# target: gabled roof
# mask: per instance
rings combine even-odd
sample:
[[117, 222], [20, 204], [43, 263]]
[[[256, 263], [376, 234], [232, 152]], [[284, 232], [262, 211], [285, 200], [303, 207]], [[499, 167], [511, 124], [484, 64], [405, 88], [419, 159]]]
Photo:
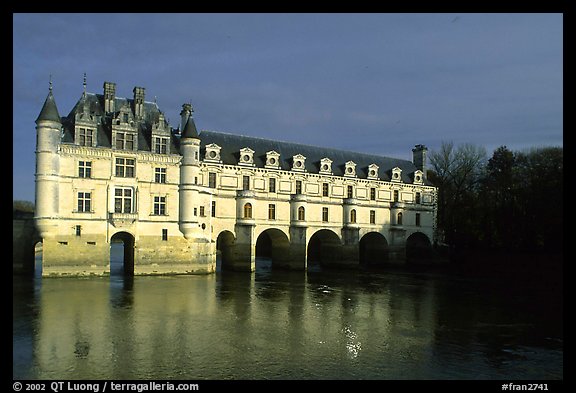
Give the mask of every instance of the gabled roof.
[[417, 169], [411, 161], [324, 147], [320, 147], [294, 143], [213, 131], [202, 131], [200, 135], [202, 152], [205, 152], [205, 146], [214, 143], [222, 147], [220, 155], [223, 164], [234, 165], [238, 164], [240, 149], [248, 147], [254, 150], [254, 163], [256, 167], [265, 167], [266, 159], [266, 152], [275, 151], [280, 154], [280, 169], [290, 171], [292, 167], [292, 157], [300, 154], [306, 157], [305, 164], [306, 171], [310, 173], [319, 173], [321, 160], [326, 157], [332, 160], [332, 173], [337, 176], [343, 176], [346, 162], [353, 161], [356, 165], [356, 174], [358, 178], [368, 179], [368, 167], [372, 164], [376, 164], [379, 168], [378, 178], [389, 182], [392, 168], [398, 167], [402, 169], [402, 182], [412, 183], [411, 176]]

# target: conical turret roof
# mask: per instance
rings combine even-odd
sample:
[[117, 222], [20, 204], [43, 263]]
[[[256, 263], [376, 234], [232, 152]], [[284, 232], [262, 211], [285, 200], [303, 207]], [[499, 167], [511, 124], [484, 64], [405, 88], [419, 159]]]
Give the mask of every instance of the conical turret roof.
[[58, 111], [53, 94], [51, 88], [47, 97], [40, 113], [38, 117], [35, 122], [37, 123], [41, 121], [53, 121], [61, 123], [61, 118]]
[[194, 138], [199, 139], [199, 136], [193, 119], [192, 116], [189, 116], [181, 136], [183, 138]]

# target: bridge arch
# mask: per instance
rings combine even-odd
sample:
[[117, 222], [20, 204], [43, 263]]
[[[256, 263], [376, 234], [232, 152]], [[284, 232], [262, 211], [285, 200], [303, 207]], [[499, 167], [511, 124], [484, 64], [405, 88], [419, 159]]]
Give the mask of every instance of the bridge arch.
[[216, 248], [220, 255], [220, 270], [230, 269], [232, 265], [233, 261], [233, 247], [235, 243], [236, 239], [234, 233], [228, 230], [222, 230], [218, 235], [216, 242]]
[[388, 242], [385, 236], [379, 232], [368, 232], [359, 240], [359, 261], [361, 265], [374, 265], [383, 264], [388, 262]]
[[255, 250], [256, 264], [262, 262], [264, 258], [270, 260], [273, 266], [286, 265], [290, 260], [290, 243], [289, 238], [285, 232], [276, 228], [269, 228], [262, 231], [257, 237], [255, 245]]
[[408, 262], [413, 262], [425, 259], [432, 258], [432, 248], [430, 240], [427, 235], [421, 232], [413, 232], [406, 240], [406, 258]]
[[342, 242], [340, 236], [330, 229], [320, 229], [313, 233], [308, 242], [307, 251], [307, 258], [308, 264], [318, 264], [322, 265], [338, 263], [342, 257]]
[[[113, 234], [110, 239], [110, 275], [118, 274], [122, 274], [125, 276], [134, 276], [134, 262], [135, 238], [133, 234], [125, 231], [121, 231]], [[118, 262], [119, 256], [117, 253], [121, 253], [122, 257], [122, 262], [120, 267]], [[123, 251], [119, 251], [119, 244], [122, 244]]]

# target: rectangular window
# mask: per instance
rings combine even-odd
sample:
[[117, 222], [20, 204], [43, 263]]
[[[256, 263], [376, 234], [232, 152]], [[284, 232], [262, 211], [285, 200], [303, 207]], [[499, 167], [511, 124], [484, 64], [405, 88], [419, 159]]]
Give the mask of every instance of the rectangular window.
[[120, 177], [133, 178], [135, 175], [135, 160], [127, 158], [116, 158], [115, 176]]
[[211, 206], [211, 215], [212, 217], [216, 217], [216, 201], [212, 201]]
[[75, 229], [76, 236], [81, 236], [81, 225], [77, 225], [76, 224]]
[[79, 128], [78, 140], [78, 144], [81, 146], [93, 146], [93, 130], [89, 129], [81, 128]]
[[393, 193], [393, 200], [394, 202], [398, 202], [399, 196], [398, 190], [394, 190]]
[[298, 194], [302, 194], [302, 181], [298, 180], [296, 180], [296, 182], [295, 189], [296, 187], [295, 193]]
[[416, 204], [420, 204], [421, 202], [421, 194], [420, 192], [416, 192], [415, 197], [415, 202]]
[[195, 207], [194, 206], [193, 211], [194, 216], [197, 216], [198, 214], [198, 209]]
[[353, 198], [353, 186], [349, 185], [347, 187], [347, 198]]
[[155, 168], [155, 183], [166, 183], [166, 168]]
[[135, 134], [123, 132], [116, 132], [115, 145], [116, 149], [133, 150], [134, 150], [134, 146]]
[[91, 193], [89, 192], [78, 192], [78, 205], [77, 203], [78, 208], [77, 212], [91, 212]]
[[168, 239], [168, 229], [162, 229], [162, 241], [167, 241]]
[[420, 226], [421, 224], [421, 218], [420, 213], [416, 213], [415, 216], [415, 224], [416, 226]]
[[370, 210], [370, 224], [375, 224], [376, 219], [375, 218], [376, 213], [375, 210]]
[[209, 188], [216, 188], [216, 173], [212, 172], [209, 172]]
[[370, 188], [370, 200], [375, 200], [376, 198], [376, 188]]
[[322, 195], [326, 197], [329, 196], [329, 184], [327, 183], [323, 183], [322, 188]]
[[154, 196], [154, 205], [153, 207], [154, 215], [166, 215], [166, 197], [164, 196]]
[[79, 161], [79, 175], [77, 175], [81, 178], [91, 178], [91, 176], [92, 162], [84, 161]]
[[167, 154], [168, 138], [159, 137], [155, 137], [154, 140], [154, 152], [158, 154]]
[[204, 206], [200, 206], [199, 211], [200, 211], [200, 215], [201, 217], [205, 217], [205, 208]]
[[116, 188], [115, 191], [115, 196], [114, 209], [115, 213], [132, 213], [132, 209], [133, 193], [131, 188]]
[[275, 209], [275, 205], [273, 204], [269, 204], [268, 217], [271, 220], [275, 220], [276, 218]]
[[276, 192], [276, 179], [274, 178], [270, 178], [269, 181], [269, 192], [274, 193]]
[[329, 217], [328, 216], [328, 209], [327, 207], [323, 207], [322, 210], [322, 221], [324, 222], [328, 222]]
[[250, 190], [250, 176], [243, 176], [243, 190]]

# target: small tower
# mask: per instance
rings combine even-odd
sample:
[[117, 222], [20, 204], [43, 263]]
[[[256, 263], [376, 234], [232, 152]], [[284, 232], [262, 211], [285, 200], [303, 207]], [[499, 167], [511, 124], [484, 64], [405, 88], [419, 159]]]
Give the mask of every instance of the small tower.
[[57, 224], [52, 220], [58, 217], [59, 207], [59, 172], [60, 168], [59, 161], [58, 149], [61, 139], [61, 133], [62, 125], [61, 120], [52, 91], [52, 82], [50, 81], [49, 92], [41, 111], [35, 122], [37, 133], [35, 185], [35, 222], [42, 238], [52, 235], [52, 230], [57, 228]]
[[194, 212], [198, 199], [198, 189], [197, 180], [200, 174], [200, 139], [192, 115], [193, 111], [190, 104], [184, 104], [182, 114], [188, 114], [188, 116], [182, 130], [180, 143], [180, 147], [182, 158], [180, 169], [180, 183], [179, 196], [180, 200], [179, 213], [179, 226], [186, 239], [198, 238], [203, 236], [199, 228], [198, 219]]
[[417, 169], [422, 171], [424, 179], [426, 179], [427, 175], [426, 174], [427, 170], [426, 169], [426, 156], [427, 150], [426, 146], [419, 144], [412, 149], [413, 155], [413, 163], [416, 167]]

